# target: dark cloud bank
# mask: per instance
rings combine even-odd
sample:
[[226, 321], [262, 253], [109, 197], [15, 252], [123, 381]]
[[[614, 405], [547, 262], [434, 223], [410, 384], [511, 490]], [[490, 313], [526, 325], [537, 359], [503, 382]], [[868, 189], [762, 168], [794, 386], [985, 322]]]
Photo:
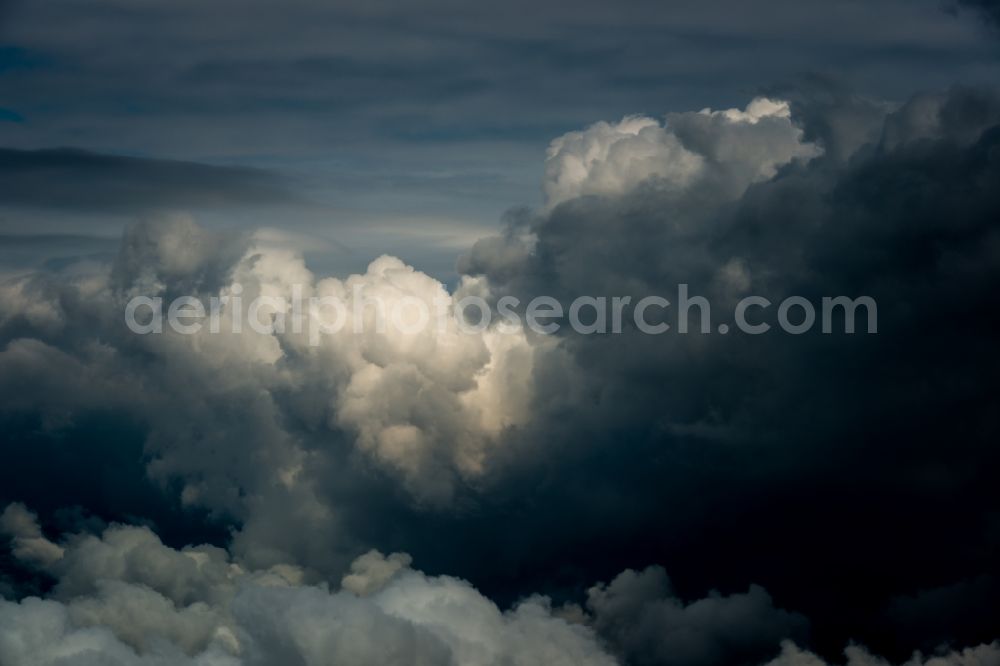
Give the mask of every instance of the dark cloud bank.
[[215, 166], [192, 162], [109, 155], [69, 148], [37, 150], [21, 150], [2, 148], [0, 152], [0, 201], [3, 205], [67, 210], [140, 213], [168, 209], [233, 205], [255, 205], [281, 203], [293, 200], [287, 184], [274, 174], [255, 168]]
[[984, 19], [995, 28], [1000, 28], [1000, 4], [995, 0], [960, 0], [959, 4], [967, 8], [980, 12]]
[[[512, 293], [662, 293], [678, 282], [687, 282], [725, 304], [729, 287], [718, 270], [736, 260], [752, 291], [778, 301], [786, 295], [868, 294], [880, 304], [878, 336], [677, 337], [668, 341], [640, 335], [566, 339], [565, 344], [581, 371], [572, 375], [572, 392], [588, 409], [570, 411], [565, 385], [556, 385], [538, 420], [543, 441], [572, 442], [558, 458], [559, 484], [534, 493], [587, 517], [566, 530], [575, 545], [573, 561], [601, 568], [617, 554], [670, 563], [701, 587], [736, 574], [762, 583], [786, 605], [813, 619], [814, 640], [830, 650], [847, 637], [899, 653], [909, 646], [990, 640], [998, 620], [987, 599], [996, 593], [997, 415], [989, 387], [998, 368], [993, 349], [997, 316], [988, 305], [997, 282], [998, 110], [996, 94], [958, 89], [946, 95], [918, 95], [883, 120], [868, 101], [832, 94], [799, 103], [806, 136], [821, 139], [827, 153], [803, 166], [791, 164], [769, 182], [753, 185], [736, 201], [719, 197], [714, 183], [678, 195], [651, 182], [622, 197], [569, 200], [544, 217], [515, 217], [504, 242], [482, 241], [465, 260], [464, 269], [490, 276]], [[533, 252], [514, 252], [521, 224], [537, 236]], [[569, 560], [568, 551], [554, 546], [552, 562]]]

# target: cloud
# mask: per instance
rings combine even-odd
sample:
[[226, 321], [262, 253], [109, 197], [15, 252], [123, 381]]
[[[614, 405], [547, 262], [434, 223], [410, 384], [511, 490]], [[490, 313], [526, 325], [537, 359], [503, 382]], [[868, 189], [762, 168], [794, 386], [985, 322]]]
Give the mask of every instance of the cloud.
[[[613, 665], [616, 661], [603, 651], [591, 629], [553, 616], [548, 599], [532, 596], [504, 613], [465, 581], [445, 576], [430, 577], [410, 568], [406, 554], [383, 556], [375, 550], [356, 561], [341, 590], [331, 590], [324, 584], [307, 585], [296, 567], [276, 566], [264, 571], [247, 571], [231, 561], [227, 552], [207, 545], [171, 550], [147, 529], [119, 525], [108, 528], [101, 536], [80, 535], [67, 537], [63, 559], [33, 562], [51, 571], [58, 579], [53, 601], [29, 597], [18, 602], [0, 601], [0, 657], [11, 666], [63, 663], [170, 664], [374, 664], [505, 664], [520, 665], [571, 664]], [[358, 574], [391, 568], [394, 574], [366, 587], [361, 595], [355, 588]], [[23, 506], [6, 512], [24, 512]]]
[[1000, 4], [994, 0], [958, 0], [958, 4], [976, 11], [980, 13], [984, 20], [995, 27], [1000, 26]]
[[650, 177], [657, 177], [675, 185], [683, 186], [698, 174], [703, 167], [701, 156], [686, 150], [676, 137], [653, 119], [640, 117], [627, 117], [617, 124], [599, 123], [582, 132], [572, 132], [556, 139], [549, 145], [546, 166], [545, 195], [550, 206], [584, 194], [618, 194], [628, 190]]
[[341, 587], [360, 596], [366, 596], [383, 588], [397, 573], [410, 565], [413, 559], [406, 553], [394, 553], [386, 557], [376, 550], [372, 550], [359, 557], [351, 564], [350, 573], [346, 574], [341, 581]]
[[[567, 528], [564, 550], [553, 545], [550, 566], [586, 551], [582, 544], [616, 542], [616, 553], [659, 553], [648, 560], [686, 561], [681, 579], [716, 586], [709, 571], [721, 566], [741, 574], [735, 580], [758, 580], [784, 605], [811, 617], [817, 641], [825, 652], [856, 639], [894, 656], [944, 639], [975, 643], [994, 639], [981, 624], [936, 617], [933, 640], [924, 623], [897, 623], [887, 632], [883, 607], [902, 590], [925, 589], [929, 567], [943, 583], [997, 571], [987, 554], [997, 549], [995, 526], [986, 506], [999, 461], [988, 443], [997, 433], [987, 376], [997, 368], [991, 349], [990, 294], [999, 282], [996, 219], [1000, 203], [991, 184], [997, 177], [998, 123], [995, 91], [959, 88], [920, 96], [894, 108], [828, 88], [801, 92], [789, 109], [802, 109], [802, 137], [825, 149], [809, 161], [792, 161], [771, 176], [697, 178], [680, 189], [653, 177], [624, 191], [569, 199], [548, 211], [525, 212], [510, 219], [503, 234], [478, 243], [459, 265], [487, 284], [493, 297], [553, 295], [565, 304], [580, 294], [667, 296], [676, 315], [679, 283], [711, 303], [712, 334], [650, 336], [628, 328], [620, 335], [582, 336], [567, 330], [560, 337], [560, 350], [570, 358], [539, 380], [550, 399], [537, 404], [525, 435], [528, 449], [552, 446], [558, 460], [559, 490], [536, 491], [531, 500], [589, 516]], [[870, 336], [824, 334], [727, 336], [715, 332], [719, 323], [731, 323], [736, 300], [747, 293], [765, 296], [775, 305], [791, 294], [817, 300], [824, 295], [872, 296], [879, 304], [879, 334]], [[726, 146], [730, 121], [723, 116], [687, 114], [666, 124], [693, 151], [699, 131], [708, 137], [703, 145]], [[719, 173], [770, 174], [768, 151], [720, 156]], [[963, 595], [958, 605], [980, 608], [979, 596]], [[617, 557], [589, 560], [595, 568]]]
[[[807, 625], [802, 616], [775, 608], [767, 592], [754, 585], [745, 593], [724, 596], [717, 593], [686, 603], [677, 597], [662, 567], [623, 571], [610, 582], [589, 588], [584, 609], [573, 604], [555, 608], [547, 597], [531, 594], [504, 612], [465, 580], [447, 576], [429, 576], [411, 567], [408, 554], [371, 551], [355, 560], [338, 590], [287, 563], [256, 571], [237, 564], [225, 550], [207, 545], [171, 549], [147, 528], [120, 524], [107, 527], [101, 534], [67, 534], [60, 537], [59, 556], [43, 560], [15, 547], [14, 556], [50, 573], [57, 582], [49, 598], [27, 597], [16, 602], [0, 600], [0, 655], [6, 665], [103, 664], [181, 666], [252, 666], [258, 664], [437, 664], [539, 666], [545, 664], [604, 665], [762, 663], [780, 651], [766, 666], [822, 666], [828, 662], [797, 646]], [[1000, 650], [995, 643], [925, 657], [917, 653], [902, 666], [990, 666], [1000, 661]], [[9, 505], [4, 512], [4, 526], [23, 534], [39, 532], [31, 513], [23, 505]], [[846, 648], [847, 666], [888, 663], [858, 645]]]
[[[400, 155], [455, 168], [477, 144], [530, 146], [512, 164], [528, 167], [538, 141], [596, 118], [621, 117], [623, 110], [660, 110], [667, 99], [674, 108], [696, 108], [694, 104], [726, 104], [760, 82], [780, 80], [793, 71], [837, 71], [852, 73], [874, 92], [897, 97], [919, 86], [939, 87], [954, 79], [985, 80], [994, 72], [989, 41], [972, 23], [942, 18], [939, 2], [888, 0], [877, 6], [774, 0], [765, 14], [780, 16], [780, 21], [728, 2], [684, 2], [655, 8], [637, 1], [618, 13], [597, 2], [580, 3], [571, 21], [558, 2], [518, 2], [512, 15], [493, 6], [468, 7], [450, 0], [436, 0], [429, 12], [386, 2], [374, 10], [300, 3], [287, 12], [257, 1], [238, 26], [219, 23], [231, 9], [190, 3], [122, 9], [111, 1], [101, 7], [120, 17], [113, 23], [95, 20], [70, 2], [53, 2], [42, 8], [15, 3], [6, 22], [11, 42], [27, 53], [13, 63], [32, 58], [48, 64], [5, 80], [17, 110], [36, 124], [23, 133], [38, 145], [53, 145], [53, 138], [86, 137], [98, 145], [115, 145], [149, 153], [327, 156], [364, 144], [350, 164], [373, 161], [389, 169]], [[157, 29], [144, 51], [122, 59], [136, 33], [147, 34], [152, 25]], [[404, 145], [412, 136], [440, 137], [431, 151]], [[87, 31], [68, 34], [56, 27], [82, 21]], [[529, 14], [535, 18], [529, 31], [518, 17]], [[459, 155], [445, 153], [458, 137]], [[528, 197], [534, 184], [526, 182], [520, 191]], [[396, 92], [385, 96], [387, 81]]]
[[571, 132], [551, 141], [547, 154], [544, 186], [547, 204], [550, 208], [561, 202], [584, 195], [622, 195], [647, 181], [682, 189], [711, 171], [723, 171], [732, 181], [731, 187], [738, 196], [752, 182], [773, 178], [777, 168], [795, 159], [807, 160], [821, 153], [817, 146], [802, 142], [802, 131], [791, 122], [789, 103], [761, 97], [751, 101], [746, 108], [669, 114], [665, 124], [640, 116], [627, 117], [615, 125], [600, 121], [582, 132]]
[[0, 516], [0, 532], [12, 538], [13, 544], [13, 554], [16, 558], [45, 567], [62, 558], [63, 550], [57, 545], [45, 538], [40, 529], [35, 515], [28, 511], [23, 504], [13, 503], [8, 505]]
[[288, 203], [295, 200], [287, 182], [274, 173], [255, 168], [211, 165], [193, 162], [113, 155], [68, 148], [32, 150], [0, 148], [0, 205], [46, 209], [127, 213], [225, 206], [253, 206]]
[[42, 269], [54, 272], [67, 271], [83, 272], [96, 269], [103, 270], [103, 266], [115, 256], [119, 244], [120, 238], [92, 236], [73, 234], [0, 234], [0, 270], [13, 274]]
[[[926, 656], [916, 653], [909, 660], [902, 662], [902, 666], [992, 666], [1000, 662], [1000, 644], [994, 643]], [[767, 664], [767, 666], [826, 666], [827, 662], [813, 654], [799, 648], [790, 642], [785, 642], [783, 646], [781, 655]], [[850, 646], [844, 652], [846, 659], [845, 666], [882, 666], [890, 663], [860, 646]]]
[[[180, 215], [131, 226], [113, 263], [82, 275], [41, 271], [0, 284], [0, 377], [4, 494], [38, 508], [45, 524], [61, 505], [84, 504], [104, 519], [128, 520], [125, 510], [151, 516], [171, 545], [198, 542], [176, 526], [218, 525], [229, 555], [207, 553], [200, 578], [170, 572], [195, 566], [170, 554], [147, 572], [129, 554], [152, 547], [152, 533], [114, 533], [65, 558], [57, 595], [76, 588], [97, 599], [87, 611], [111, 625], [120, 589], [86, 587], [102, 575], [147, 587], [185, 608], [228, 579], [232, 564], [253, 572], [294, 564], [306, 583], [337, 579], [381, 603], [406, 585], [425, 592], [403, 561], [361, 555], [372, 550], [408, 553], [430, 572], [450, 572], [506, 606], [536, 591], [560, 600], [637, 563], [669, 562], [677, 591], [664, 590], [655, 571], [641, 577], [656, 593], [622, 616], [609, 605], [626, 579], [610, 584], [587, 613], [639, 661], [666, 650], [694, 662], [765, 650], [746, 634], [724, 630], [714, 618], [737, 616], [776, 641], [801, 625], [778, 608], [792, 608], [811, 618], [815, 650], [825, 657], [854, 639], [894, 658], [924, 645], [931, 633], [885, 615], [893, 599], [951, 581], [997, 574], [989, 510], [997, 461], [991, 387], [996, 369], [991, 301], [997, 285], [997, 104], [989, 91], [957, 89], [892, 107], [830, 89], [730, 112], [681, 113], [631, 132], [609, 124], [564, 143], [568, 165], [595, 146], [595, 158], [554, 207], [511, 211], [501, 234], [479, 242], [460, 264], [465, 274], [454, 290], [389, 255], [344, 279], [315, 276], [298, 253], [268, 239], [206, 229]], [[632, 329], [604, 336], [462, 333], [455, 322], [412, 333], [376, 330], [377, 308], [362, 308], [364, 333], [353, 333], [355, 286], [391, 305], [441, 300], [451, 309], [465, 295], [572, 298], [582, 294], [671, 295], [680, 281], [711, 301], [714, 317], [727, 317], [741, 295], [872, 295], [879, 304], [879, 335], [645, 336]], [[342, 297], [348, 304], [345, 325], [313, 346], [304, 330], [234, 332], [228, 308], [219, 333], [135, 335], [122, 324], [124, 304], [131, 295], [234, 297], [260, 296]], [[956, 615], [939, 618], [933, 638], [967, 645], [993, 639], [986, 626], [953, 620], [981, 601], [956, 593]], [[701, 162], [699, 174], [681, 184], [650, 168], [673, 141]], [[173, 642], [201, 617], [193, 611], [169, 625]], [[260, 649], [281, 650], [286, 628], [274, 639]], [[301, 603], [327, 604], [314, 590]], [[612, 618], [634, 618], [620, 631]]]
[[[316, 280], [297, 253], [257, 243], [243, 234], [205, 230], [183, 215], [137, 224], [126, 233], [111, 269], [82, 277], [38, 275], [18, 278], [3, 285], [5, 343], [0, 355], [9, 399], [3, 413], [13, 423], [30, 413], [56, 438], [74, 438], [91, 413], [111, 411], [138, 424], [145, 433], [134, 459], [161, 488], [176, 488], [179, 502], [243, 524], [237, 542], [249, 557], [273, 562], [304, 546], [313, 553], [304, 559], [334, 573], [360, 552], [341, 523], [363, 507], [339, 495], [403, 491], [409, 505], [442, 507], [488, 478], [501, 463], [502, 435], [526, 419], [533, 394], [524, 377], [531, 374], [534, 350], [522, 333], [465, 333], [450, 314], [461, 294], [450, 294], [441, 283], [389, 256], [375, 260], [364, 275]], [[333, 316], [328, 309], [309, 310], [303, 327], [259, 332], [243, 321], [241, 332], [233, 332], [233, 308], [227, 308], [218, 334], [205, 327], [197, 334], [137, 336], [124, 327], [121, 316], [126, 301], [136, 295], [169, 299], [192, 294], [203, 299], [240, 296], [247, 305], [258, 295], [290, 302], [297, 289], [303, 298], [343, 299], [346, 319], [341, 330], [313, 338], [321, 319]], [[445, 323], [402, 334], [390, 320], [408, 304], [421, 303], [435, 314], [444, 303]], [[280, 517], [290, 512], [326, 536], [314, 540]], [[21, 434], [5, 451], [19, 461], [30, 455], [13, 444], [28, 437]], [[30, 376], [35, 391], [15, 391], [13, 386]], [[338, 541], [339, 555], [327, 550], [325, 539]]]
[[773, 607], [771, 596], [762, 588], [753, 584], [745, 593], [724, 596], [714, 591], [708, 597], [686, 604], [675, 595], [665, 571], [659, 567], [650, 567], [642, 571], [625, 570], [608, 583], [588, 589], [586, 607], [591, 615], [590, 623], [624, 658], [625, 663], [638, 665], [649, 664], [694, 666], [705, 664], [754, 663], [770, 655], [782, 639], [794, 638], [800, 641], [804, 639], [809, 624], [803, 616]]

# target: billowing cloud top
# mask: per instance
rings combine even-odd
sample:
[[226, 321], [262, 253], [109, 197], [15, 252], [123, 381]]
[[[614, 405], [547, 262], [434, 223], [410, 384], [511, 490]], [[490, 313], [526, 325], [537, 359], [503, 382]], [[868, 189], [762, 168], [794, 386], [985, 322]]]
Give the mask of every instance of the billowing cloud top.
[[788, 103], [761, 97], [750, 101], [745, 110], [733, 109], [670, 114], [664, 125], [653, 119], [639, 116], [627, 117], [615, 124], [600, 122], [582, 131], [569, 133], [552, 141], [547, 154], [544, 187], [547, 205], [551, 207], [563, 201], [585, 195], [621, 195], [646, 182], [681, 189], [710, 172], [726, 172], [731, 180], [732, 194], [738, 196], [751, 183], [773, 177], [779, 167], [795, 159], [807, 160], [821, 154], [820, 147], [803, 141], [803, 131], [793, 124]]

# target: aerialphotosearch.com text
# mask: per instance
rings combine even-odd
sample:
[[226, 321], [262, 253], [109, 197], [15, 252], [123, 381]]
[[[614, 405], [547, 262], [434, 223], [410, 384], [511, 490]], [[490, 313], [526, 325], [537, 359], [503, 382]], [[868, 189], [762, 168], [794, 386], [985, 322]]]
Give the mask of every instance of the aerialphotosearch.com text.
[[166, 302], [159, 296], [135, 296], [125, 305], [125, 324], [136, 334], [163, 333], [166, 327], [177, 334], [186, 334], [252, 331], [261, 334], [305, 334], [310, 345], [319, 345], [323, 336], [345, 332], [382, 334], [391, 331], [409, 335], [419, 334], [432, 325], [442, 332], [454, 329], [477, 334], [491, 328], [504, 334], [528, 329], [540, 335], [552, 335], [568, 329], [580, 335], [611, 334], [633, 331], [651, 335], [696, 333], [725, 335], [734, 332], [753, 336], [778, 331], [796, 336], [816, 329], [823, 333], [877, 333], [877, 304], [870, 296], [824, 296], [816, 303], [802, 296], [789, 296], [776, 303], [760, 295], [743, 297], [727, 308], [729, 315], [724, 321], [713, 320], [713, 306], [707, 297], [689, 294], [688, 284], [681, 283], [672, 299], [661, 295], [631, 296], [580, 296], [568, 301], [542, 295], [525, 301], [509, 294], [490, 301], [478, 295], [426, 298], [410, 295], [382, 297], [368, 295], [359, 285], [347, 296], [304, 296], [301, 285], [293, 286], [290, 298], [260, 295], [245, 299], [241, 285], [232, 285], [219, 295], [201, 299], [193, 296], [181, 296]]

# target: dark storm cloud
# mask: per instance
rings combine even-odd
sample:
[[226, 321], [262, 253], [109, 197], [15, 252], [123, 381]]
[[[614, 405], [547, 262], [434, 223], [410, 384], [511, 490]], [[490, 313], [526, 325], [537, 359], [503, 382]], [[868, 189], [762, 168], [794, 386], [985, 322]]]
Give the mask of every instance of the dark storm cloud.
[[[536, 294], [673, 294], [679, 281], [710, 298], [715, 316], [733, 300], [719, 270], [737, 260], [753, 292], [778, 302], [787, 295], [871, 295], [879, 304], [879, 334], [872, 336], [617, 336], [567, 337], [581, 372], [564, 377], [576, 399], [554, 398], [568, 389], [553, 376], [552, 397], [540, 411], [538, 441], [563, 441], [558, 486], [533, 491], [532, 505], [575, 507], [590, 518], [566, 530], [569, 547], [534, 553], [534, 560], [598, 567], [622, 557], [670, 563], [678, 581], [707, 583], [721, 572], [753, 571], [783, 606], [802, 611], [812, 620], [818, 645], [835, 653], [847, 635], [902, 655], [917, 644], [989, 640], [995, 613], [974, 624], [958, 618], [982, 612], [978, 593], [963, 597], [960, 586], [949, 597], [955, 621], [936, 616], [937, 631], [929, 634], [924, 619], [894, 622], [888, 633], [880, 620], [889, 598], [903, 589], [915, 594], [930, 578], [954, 585], [973, 574], [996, 577], [995, 480], [1000, 462], [991, 443], [999, 435], [990, 378], [1000, 370], [992, 341], [999, 319], [989, 304], [1000, 280], [998, 245], [1000, 115], [995, 92], [958, 89], [946, 95], [919, 95], [874, 127], [870, 101], [832, 93], [799, 101], [807, 135], [823, 139], [827, 156], [787, 169], [772, 181], [752, 186], [734, 202], [695, 187], [681, 196], [650, 183], [625, 196], [569, 200], [547, 215], [519, 221], [537, 238], [530, 254], [520, 249], [517, 223], [505, 239], [482, 241], [462, 265], [525, 299]], [[621, 543], [595, 554], [598, 543]], [[587, 410], [567, 411], [580, 400]]]
[[670, 581], [662, 567], [651, 567], [641, 572], [626, 570], [606, 585], [598, 585], [588, 591], [586, 606], [593, 615], [592, 622], [597, 632], [617, 650], [627, 664], [693, 666], [717, 664], [761, 663], [776, 653], [775, 647], [784, 639], [805, 640], [808, 623], [802, 616], [775, 608], [768, 593], [758, 586], [751, 586], [747, 592], [725, 596], [715, 593], [686, 605], [674, 595]]
[[980, 13], [985, 20], [991, 24], [995, 28], [1000, 28], [1000, 3], [995, 0], [958, 0], [959, 5], [971, 9]]
[[182, 207], [248, 206], [292, 202], [293, 197], [286, 183], [273, 173], [254, 168], [218, 166], [189, 162], [109, 155], [74, 149], [23, 150], [0, 148], [0, 205], [86, 211], [133, 212]]
[[1000, 582], [995, 576], [983, 575], [957, 581], [940, 586], [921, 590], [917, 593], [894, 598], [888, 605], [885, 615], [887, 623], [895, 628], [925, 636], [928, 644], [936, 643], [945, 644], [952, 638], [942, 628], [939, 619], [942, 615], [953, 618], [953, 622], [981, 635], [985, 635], [995, 630], [995, 601], [1000, 593]]

